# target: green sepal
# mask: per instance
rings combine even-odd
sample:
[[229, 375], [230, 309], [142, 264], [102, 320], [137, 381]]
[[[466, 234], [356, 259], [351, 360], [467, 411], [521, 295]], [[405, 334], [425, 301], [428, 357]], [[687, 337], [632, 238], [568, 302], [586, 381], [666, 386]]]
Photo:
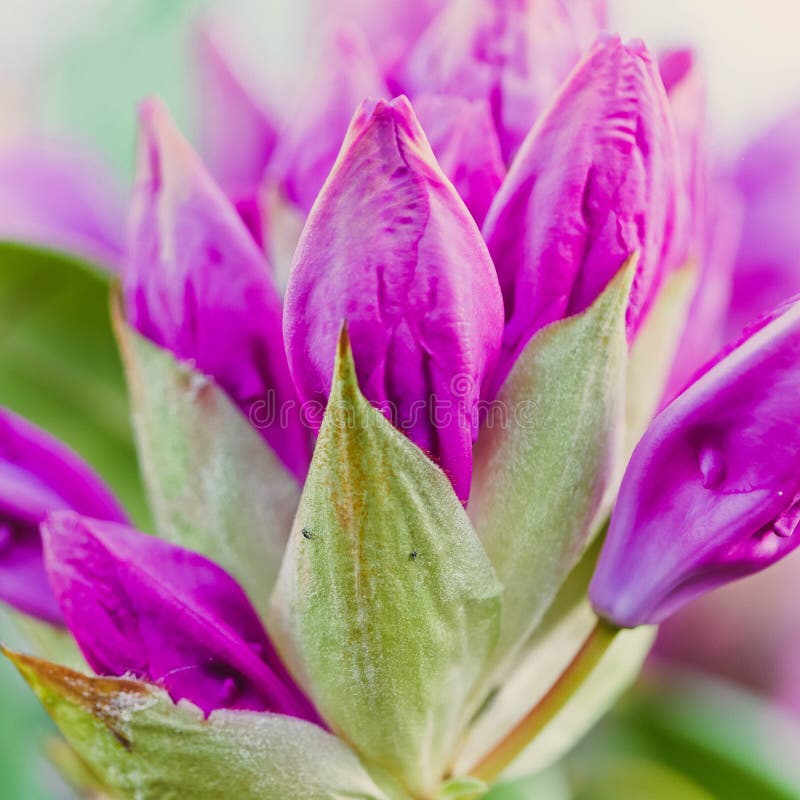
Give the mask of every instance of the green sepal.
[[347, 336], [343, 331], [339, 345], [330, 398], [274, 597], [271, 629], [279, 649], [333, 728], [368, 758], [398, 777], [412, 794], [426, 796], [436, 793], [458, 736], [475, 708], [473, 691], [495, 643], [499, 626], [501, 587], [462, 506], [445, 474], [367, 402], [360, 392]]
[[218, 800], [225, 797], [240, 800], [284, 800], [301, 797], [305, 800], [388, 800], [346, 744], [312, 723], [278, 714], [217, 710], [206, 720], [198, 709], [185, 701], [175, 706], [163, 689], [131, 679], [93, 677], [31, 657], [6, 651], [71, 745], [105, 787], [124, 800]]
[[528, 343], [500, 391], [495, 407], [505, 411], [505, 425], [487, 424], [481, 429], [475, 450], [472, 488], [468, 512], [505, 589], [501, 636], [494, 659], [502, 669], [535, 629], [565, 578], [581, 556], [609, 503], [608, 492], [614, 488], [621, 466], [627, 348], [624, 316], [637, 256], [632, 256], [596, 301], [587, 311], [544, 327]]
[[257, 609], [265, 616], [300, 494], [298, 484], [232, 401], [213, 381], [132, 330], [116, 312], [115, 325], [128, 380], [139, 458], [159, 536], [211, 558], [238, 580]]

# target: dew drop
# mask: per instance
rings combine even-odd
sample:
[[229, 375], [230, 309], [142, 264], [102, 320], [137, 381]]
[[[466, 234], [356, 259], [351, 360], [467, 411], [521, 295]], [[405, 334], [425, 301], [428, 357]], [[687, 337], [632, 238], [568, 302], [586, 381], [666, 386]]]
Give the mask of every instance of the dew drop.
[[[772, 526], [773, 533], [782, 538], [787, 538], [792, 536], [797, 529], [800, 522], [800, 499], [796, 499], [785, 512], [779, 516]], [[779, 496], [782, 496], [783, 492], [778, 492]]]
[[698, 463], [702, 478], [702, 486], [707, 489], [712, 489], [716, 487], [724, 480], [727, 470], [723, 454], [720, 449], [709, 445], [704, 445], [700, 450], [698, 456]]

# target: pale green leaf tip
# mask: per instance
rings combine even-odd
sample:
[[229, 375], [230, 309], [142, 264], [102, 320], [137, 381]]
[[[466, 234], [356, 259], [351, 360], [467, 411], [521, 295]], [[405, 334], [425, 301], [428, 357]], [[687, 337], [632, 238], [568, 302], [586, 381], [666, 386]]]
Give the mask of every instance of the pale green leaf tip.
[[331, 398], [347, 398], [351, 400], [361, 396], [346, 320], [344, 321], [340, 330], [337, 346], [331, 391]]

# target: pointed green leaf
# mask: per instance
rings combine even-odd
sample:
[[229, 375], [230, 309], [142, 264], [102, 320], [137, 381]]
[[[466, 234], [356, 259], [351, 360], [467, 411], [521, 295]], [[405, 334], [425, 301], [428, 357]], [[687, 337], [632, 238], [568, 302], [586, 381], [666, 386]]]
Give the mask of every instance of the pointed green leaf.
[[113, 488], [128, 511], [141, 526], [147, 524], [147, 511], [138, 473], [122, 370], [112, 333], [108, 305], [110, 277], [73, 258], [57, 253], [2, 241], [0, 245], [0, 405], [8, 407], [55, 435], [83, 456]]
[[463, 725], [474, 709], [472, 693], [497, 637], [501, 589], [469, 520], [444, 473], [366, 401], [359, 390], [349, 345], [342, 335], [330, 399], [274, 597], [272, 632], [285, 658], [292, 664], [329, 723], [362, 753], [399, 777], [413, 794], [434, 794]]
[[306, 800], [387, 800], [384, 795], [345, 743], [311, 723], [277, 714], [227, 711], [215, 711], [206, 721], [198, 709], [185, 702], [175, 706], [164, 690], [134, 680], [93, 677], [27, 656], [8, 653], [74, 749], [100, 779], [124, 800], [218, 800], [225, 797], [240, 800], [285, 800], [302, 797]]
[[133, 331], [117, 315], [116, 326], [127, 374], [140, 461], [159, 534], [170, 541], [206, 555], [235, 576], [259, 611], [265, 614], [301, 491], [293, 478], [232, 401], [213, 382]]
[[621, 465], [626, 360], [625, 311], [636, 257], [631, 258], [592, 306], [583, 313], [552, 324], [538, 332], [523, 351], [500, 392], [495, 407], [504, 412], [504, 424], [496, 424], [497, 414], [490, 414], [476, 444], [469, 514], [505, 589], [501, 638], [494, 659], [502, 665], [520, 648], [536, 626], [569, 572], [579, 559], [601, 515], [607, 510], [607, 494], [615, 485]]
[[626, 455], [630, 454], [656, 412], [663, 395], [684, 329], [697, 278], [695, 265], [691, 261], [668, 276], [651, 310], [639, 331], [631, 349], [626, 380], [627, 385], [626, 408]]

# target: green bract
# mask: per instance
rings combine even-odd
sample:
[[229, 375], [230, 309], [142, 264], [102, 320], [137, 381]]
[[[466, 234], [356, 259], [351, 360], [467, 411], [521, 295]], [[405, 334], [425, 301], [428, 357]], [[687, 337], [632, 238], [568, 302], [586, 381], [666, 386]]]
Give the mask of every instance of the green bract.
[[224, 797], [239, 800], [334, 800], [387, 800], [352, 751], [342, 741], [310, 723], [276, 714], [218, 711], [205, 721], [200, 711], [186, 702], [174, 705], [166, 693], [156, 687], [133, 680], [92, 677], [30, 657], [8, 653], [71, 744], [109, 790], [131, 800], [219, 800]]
[[115, 320], [129, 385], [139, 458], [158, 533], [166, 539], [206, 555], [236, 577], [258, 610], [266, 611], [299, 497], [298, 485], [229, 398], [214, 383], [136, 333], [119, 318]]
[[274, 597], [271, 629], [279, 647], [332, 727], [370, 759], [398, 775], [409, 790], [429, 797], [447, 769], [447, 761], [477, 702], [473, 693], [494, 646], [501, 618], [500, 584], [445, 474], [365, 400], [359, 390], [347, 339], [341, 336], [332, 391]]
[[620, 467], [627, 357], [625, 313], [636, 257], [632, 257], [593, 305], [583, 313], [545, 327], [532, 338], [514, 366], [498, 397], [499, 408], [507, 415], [507, 424], [484, 427], [477, 442], [469, 514], [505, 589], [501, 638], [493, 660], [502, 666], [507, 665], [537, 625], [568, 573], [573, 568], [609, 506], [607, 494]]

